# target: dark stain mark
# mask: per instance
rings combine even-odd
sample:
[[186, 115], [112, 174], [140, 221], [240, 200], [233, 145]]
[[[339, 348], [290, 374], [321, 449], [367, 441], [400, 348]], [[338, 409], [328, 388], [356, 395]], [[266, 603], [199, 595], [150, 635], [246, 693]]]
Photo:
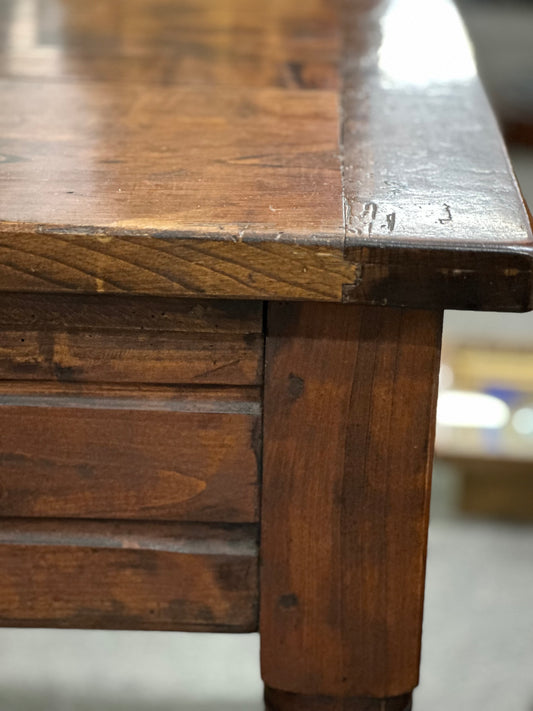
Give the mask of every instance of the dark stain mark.
[[261, 478], [262, 468], [262, 442], [263, 438], [262, 431], [262, 421], [260, 417], [258, 417], [253, 424], [251, 434], [251, 447], [255, 458], [258, 475]]
[[[95, 607], [81, 605], [76, 607], [72, 615], [67, 618], [62, 618], [65, 622], [65, 627], [74, 627], [88, 623], [91, 626], [106, 628], [111, 619], [119, 619], [127, 625], [126, 620], [133, 622], [133, 624], [139, 624], [139, 617], [129, 614], [127, 606], [121, 601], [114, 598], [107, 602], [105, 610]], [[56, 622], [45, 626], [57, 626], [57, 619]]]
[[300, 377], [290, 372], [289, 376], [289, 380], [288, 391], [291, 399], [296, 400], [300, 398], [303, 394], [305, 386], [304, 380]]
[[19, 467], [34, 466], [52, 468], [57, 466], [57, 461], [41, 457], [36, 457], [29, 455], [17, 453], [6, 452], [0, 454], [0, 466], [11, 467], [15, 468], [21, 466]]
[[387, 214], [386, 219], [389, 232], [392, 233], [394, 229], [395, 226], [396, 216], [394, 212], [393, 213]]
[[194, 621], [195, 624], [202, 623], [210, 625], [216, 622], [215, 616], [211, 608], [204, 604], [191, 600], [179, 598], [171, 599], [166, 607], [167, 608], [162, 610], [163, 616], [179, 623]]
[[57, 363], [53, 363], [53, 369], [55, 377], [60, 381], [71, 381], [75, 379], [82, 373], [82, 369], [77, 367], [69, 366], [63, 366]]
[[82, 478], [89, 478], [94, 477], [95, 473], [94, 467], [86, 463], [84, 463], [77, 466], [78, 475]]
[[258, 339], [257, 338], [257, 334], [250, 333], [248, 334], [244, 334], [243, 339], [246, 346], [250, 347], [254, 347]]
[[12, 361], [8, 364], [14, 372], [20, 374], [24, 374], [29, 375], [38, 372], [40, 369], [40, 364], [31, 362], [22, 362]]
[[305, 83], [303, 77], [303, 66], [301, 62], [289, 61], [285, 63], [286, 74], [288, 81], [289, 86], [296, 86], [300, 88], [305, 88]]
[[251, 567], [253, 564], [253, 559], [248, 560], [243, 560], [238, 563], [234, 562], [222, 563], [218, 565], [215, 571], [215, 576], [217, 584], [220, 590], [231, 592], [242, 591], [247, 589], [249, 585]]
[[278, 606], [285, 610], [289, 610], [294, 608], [298, 606], [298, 599], [297, 595], [293, 593], [281, 595], [278, 601]]

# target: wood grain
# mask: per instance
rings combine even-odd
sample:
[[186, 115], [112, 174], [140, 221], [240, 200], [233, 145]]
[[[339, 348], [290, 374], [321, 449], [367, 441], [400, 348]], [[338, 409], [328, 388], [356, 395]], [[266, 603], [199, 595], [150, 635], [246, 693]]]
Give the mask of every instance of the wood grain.
[[223, 527], [194, 524], [171, 524], [58, 521], [0, 520], [0, 557], [2, 569], [2, 583], [0, 587], [0, 622], [1, 626], [30, 627], [54, 627], [247, 632], [257, 627], [257, 557], [256, 530], [254, 526]]
[[57, 380], [61, 382], [140, 382], [161, 384], [248, 385], [262, 383], [263, 337], [263, 308], [261, 303], [107, 296], [80, 296], [4, 294], [0, 299], [0, 380]]
[[36, 294], [5, 293], [0, 295], [0, 331], [55, 331], [99, 329], [128, 330], [157, 330], [167, 332], [226, 334], [260, 334], [263, 330], [263, 305], [256, 301], [231, 301], [137, 297], [106, 295], [80, 295]]
[[417, 685], [419, 660], [435, 407], [440, 348], [441, 314], [435, 312], [309, 304], [271, 304], [268, 320], [264, 414], [264, 464], [262, 493], [261, 596], [262, 673], [266, 684], [275, 689], [307, 695], [388, 698], [409, 693]]
[[533, 235], [495, 122], [480, 85], [460, 20], [448, 0], [400, 0], [394, 3], [313, 0], [295, 4], [254, 0], [187, 1], [98, 0], [91, 12], [75, 0], [49, 0], [45, 7], [31, 0], [20, 10], [23, 0], [6, 0], [0, 11], [0, 39], [5, 49], [0, 57], [0, 233], [0, 291], [102, 293], [329, 301], [423, 307], [522, 310], [532, 307]]
[[[342, 246], [343, 232], [341, 189], [337, 139], [338, 121], [336, 92], [263, 89], [165, 86], [131, 83], [20, 82], [0, 80], [0, 92], [15, 111], [1, 114], [0, 126], [15, 160], [7, 163], [9, 180], [2, 180], [2, 221], [64, 228], [67, 246], [74, 232], [93, 235], [85, 269], [99, 269], [99, 231], [104, 242], [108, 228], [140, 235], [163, 229], [200, 234], [206, 231], [236, 239], [264, 232], [273, 239], [278, 235], [331, 235]], [[138, 254], [129, 252], [125, 243], [115, 240], [133, 271]], [[25, 200], [30, 181], [39, 187], [29, 202]], [[15, 117], [24, 114], [23, 128]], [[40, 112], [30, 111], [36, 105], [43, 107]]]
[[[135, 82], [156, 85], [238, 85], [252, 88], [269, 87], [309, 89], [337, 88], [337, 71], [339, 30], [333, 5], [322, 0], [310, 0], [304, 5], [293, 5], [280, 0], [271, 0], [268, 5], [248, 0], [197, 0], [192, 4], [161, 1], [156, 4], [142, 0], [93, 0], [91, 7], [49, 0], [45, 5], [31, 3], [23, 19], [17, 16], [18, 0], [4, 0], [0, 6], [0, 29], [6, 54], [0, 62], [0, 75], [35, 80], [66, 80], [79, 83], [98, 80], [120, 84]], [[26, 28], [26, 33], [8, 32], [13, 26]], [[62, 52], [61, 62], [56, 61], [59, 47]]]
[[357, 283], [345, 291], [345, 300], [378, 304], [475, 309], [525, 310], [532, 307], [532, 236], [530, 223], [494, 116], [481, 85], [462, 22], [453, 4], [444, 0], [405, 0], [381, 5], [345, 0], [346, 13], [343, 70], [343, 177], [347, 255], [362, 265]]
[[0, 349], [0, 380], [48, 380], [90, 382], [138, 382], [162, 384], [241, 385], [253, 385], [262, 383], [263, 337], [259, 335], [203, 334], [189, 334], [159, 331], [121, 331], [115, 330], [59, 331], [5, 331], [1, 332]]
[[291, 235], [278, 232], [273, 236], [243, 231], [243, 225], [228, 228], [230, 233], [224, 239], [220, 231], [205, 231], [191, 238], [191, 231], [150, 229], [142, 230], [115, 228], [79, 230], [74, 234], [70, 228], [39, 228], [37, 234], [31, 225], [0, 222], [0, 290], [47, 293], [52, 292], [113, 293], [197, 297], [209, 296], [250, 299], [287, 298], [332, 301], [341, 301], [343, 286], [356, 280], [357, 266], [344, 258], [344, 241], [315, 233], [303, 243]]
[[0, 516], [120, 519], [153, 519], [194, 521], [252, 522], [258, 520], [258, 471], [261, 448], [260, 407], [257, 391], [222, 389], [191, 389], [181, 393], [179, 389], [99, 388], [34, 385], [24, 388], [0, 385]]

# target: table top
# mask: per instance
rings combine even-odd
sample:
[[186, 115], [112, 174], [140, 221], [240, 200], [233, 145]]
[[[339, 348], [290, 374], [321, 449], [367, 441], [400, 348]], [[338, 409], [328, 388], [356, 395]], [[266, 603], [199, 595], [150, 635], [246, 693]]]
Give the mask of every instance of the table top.
[[447, 0], [312, 0], [290, 3], [285, 0], [93, 0], [5, 0], [0, 7], [0, 291], [115, 293], [341, 301], [409, 306], [524, 310], [531, 306], [533, 243], [529, 221], [494, 118], [478, 80], [475, 65], [457, 12]]

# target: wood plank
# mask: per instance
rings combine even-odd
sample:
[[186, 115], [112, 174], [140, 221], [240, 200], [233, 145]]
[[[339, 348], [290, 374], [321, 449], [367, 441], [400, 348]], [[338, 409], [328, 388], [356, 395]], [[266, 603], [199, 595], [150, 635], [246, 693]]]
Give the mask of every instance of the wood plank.
[[[30, 5], [25, 16], [21, 19], [16, 0], [4, 0], [0, 6], [0, 34], [3, 38], [4, 54], [0, 59], [0, 75], [36, 80], [61, 79], [78, 83], [99, 80], [120, 84], [132, 82], [154, 85], [238, 85], [252, 87], [302, 88], [307, 89], [337, 87], [338, 32], [333, 5], [315, 0], [299, 5], [273, 0], [267, 4], [248, 0], [198, 0], [188, 5], [167, 0], [154, 3], [143, 0], [94, 0], [89, 7], [70, 2], [61, 4], [52, 0], [43, 5]], [[10, 31], [14, 25], [25, 29], [17, 33]], [[62, 53], [62, 62], [56, 61], [59, 49]]]
[[362, 265], [359, 281], [346, 297], [357, 302], [406, 306], [524, 310], [531, 308], [533, 239], [529, 220], [495, 118], [480, 83], [465, 29], [454, 5], [446, 0], [404, 0], [380, 5], [346, 0], [342, 101], [343, 113], [343, 176], [347, 255]]
[[[12, 110], [0, 112], [0, 128], [9, 161], [0, 173], [3, 262], [10, 264], [23, 256], [31, 262], [44, 251], [30, 236], [55, 229], [53, 258], [58, 278], [92, 280], [100, 279], [103, 291], [106, 274], [105, 254], [117, 250], [122, 258], [122, 271], [136, 281], [148, 279], [164, 284], [177, 278], [187, 287], [194, 287], [198, 278], [185, 261], [177, 275], [171, 273], [157, 240], [149, 239], [146, 245], [129, 243], [128, 235], [150, 237], [159, 231], [166, 238], [211, 235], [207, 243], [224, 240], [237, 243], [247, 236], [252, 241], [301, 238], [308, 244], [324, 235], [341, 251], [344, 239], [341, 179], [338, 150], [338, 95], [332, 91], [264, 88], [155, 86], [135, 83], [98, 82], [80, 86], [71, 82], [32, 82], [0, 79], [0, 94]], [[252, 264], [262, 256], [252, 248], [249, 253]], [[85, 250], [75, 235], [90, 237]], [[8, 241], [14, 230], [19, 236], [18, 246]], [[28, 224], [28, 239], [19, 238]], [[189, 256], [195, 256], [193, 239]], [[53, 265], [41, 264], [45, 271]], [[23, 124], [15, 118], [24, 115]], [[86, 259], [80, 261], [80, 248]], [[30, 184], [34, 192], [29, 201]]]
[[39, 331], [35, 330], [3, 331], [0, 341], [0, 380], [48, 380], [90, 382], [138, 382], [162, 384], [241, 385], [253, 385], [262, 383], [263, 357], [263, 339], [262, 335], [202, 334], [141, 330], [107, 330]]
[[177, 389], [99, 388], [34, 385], [21, 388], [12, 383], [10, 389], [0, 385], [0, 516], [120, 519], [155, 519], [189, 521], [252, 522], [258, 520], [258, 470], [261, 447], [261, 410], [258, 391], [222, 389], [189, 389], [186, 393]]
[[0, 330], [19, 330], [58, 331], [87, 329], [146, 330], [174, 331], [191, 333], [242, 334], [263, 333], [263, 305], [256, 301], [226, 301], [167, 298], [130, 297], [109, 295], [79, 295], [35, 294], [4, 293], [0, 295]]
[[0, 291], [102, 293], [331, 301], [418, 307], [523, 310], [533, 307], [533, 235], [497, 126], [480, 84], [460, 19], [449, 0], [402, 0], [382, 4], [356, 1], [291, 3], [248, 0], [201, 1], [193, 6], [185, 0], [133, 0], [129, 3], [99, 0], [93, 13], [74, 0], [49, 0], [45, 9], [31, 2], [25, 15], [19, 12], [22, 0], [7, 0], [0, 13], [0, 33], [5, 38], [0, 63], [0, 135]]
[[257, 628], [257, 534], [255, 526], [208, 526], [195, 524], [53, 521], [0, 520], [0, 625], [5, 626], [248, 632]]
[[336, 698], [324, 696], [313, 696], [303, 695], [271, 689], [267, 687], [265, 691], [265, 702], [267, 711], [412, 711], [412, 695], [408, 694], [386, 699], [375, 699], [367, 697]]
[[[353, 281], [356, 269], [343, 258], [344, 234], [338, 149], [338, 99], [340, 36], [335, 7], [316, 1], [297, 8], [278, 0], [268, 4], [238, 0], [189, 4], [171, 1], [119, 3], [104, 1], [90, 14], [79, 3], [51, 0], [46, 9], [27, 13], [25, 30], [11, 31], [21, 19], [13, 0], [2, 14], [6, 52], [0, 59], [0, 93], [24, 122], [13, 122], [13, 112], [0, 112], [4, 162], [0, 163], [0, 289], [46, 292], [70, 291], [244, 297], [342, 298], [342, 284]], [[293, 235], [304, 235], [307, 245], [295, 250]], [[34, 180], [40, 184], [32, 193], [33, 210], [26, 190]], [[61, 65], [49, 61], [55, 51], [65, 58]]]
[[266, 354], [261, 552], [261, 608], [262, 672], [266, 684], [275, 689], [298, 694], [346, 698], [347, 708], [349, 696], [385, 699], [410, 693], [418, 681], [428, 515], [442, 315], [434, 312], [318, 304], [273, 304], [269, 309]]
[[139, 234], [136, 229], [110, 228], [72, 232], [71, 228], [39, 227], [37, 235], [34, 226], [15, 223], [2, 223], [0, 214], [0, 290], [45, 293], [119, 293], [195, 297], [209, 296], [251, 299], [305, 299], [323, 301], [342, 301], [343, 285], [354, 283], [357, 273], [356, 265], [346, 260], [344, 254], [344, 240], [315, 234], [304, 243], [279, 230], [273, 235], [256, 234], [245, 229], [245, 223], [230, 228], [226, 238], [221, 239], [221, 232], [205, 230], [192, 239], [189, 231], [149, 229], [150, 236]]

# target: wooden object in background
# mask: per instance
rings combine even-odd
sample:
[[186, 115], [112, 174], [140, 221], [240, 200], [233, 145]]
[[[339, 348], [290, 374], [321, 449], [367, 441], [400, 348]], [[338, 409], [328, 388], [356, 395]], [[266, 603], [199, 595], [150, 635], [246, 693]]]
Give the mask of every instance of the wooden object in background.
[[267, 325], [262, 523], [261, 617], [262, 669], [265, 684], [283, 691], [336, 697], [392, 697], [411, 692], [418, 680], [427, 529], [442, 314], [367, 307], [286, 304], [270, 306]]
[[447, 451], [443, 449], [437, 452], [437, 460], [451, 466], [456, 485], [457, 505], [461, 511], [470, 516], [525, 523], [533, 523], [533, 460], [520, 453], [502, 451], [490, 454], [483, 451], [469, 451], [465, 448], [462, 452]]
[[460, 457], [449, 457], [449, 461], [459, 469], [460, 489], [459, 507], [467, 514], [506, 520], [531, 523], [533, 519], [533, 461], [502, 456], [478, 458], [464, 456]]

